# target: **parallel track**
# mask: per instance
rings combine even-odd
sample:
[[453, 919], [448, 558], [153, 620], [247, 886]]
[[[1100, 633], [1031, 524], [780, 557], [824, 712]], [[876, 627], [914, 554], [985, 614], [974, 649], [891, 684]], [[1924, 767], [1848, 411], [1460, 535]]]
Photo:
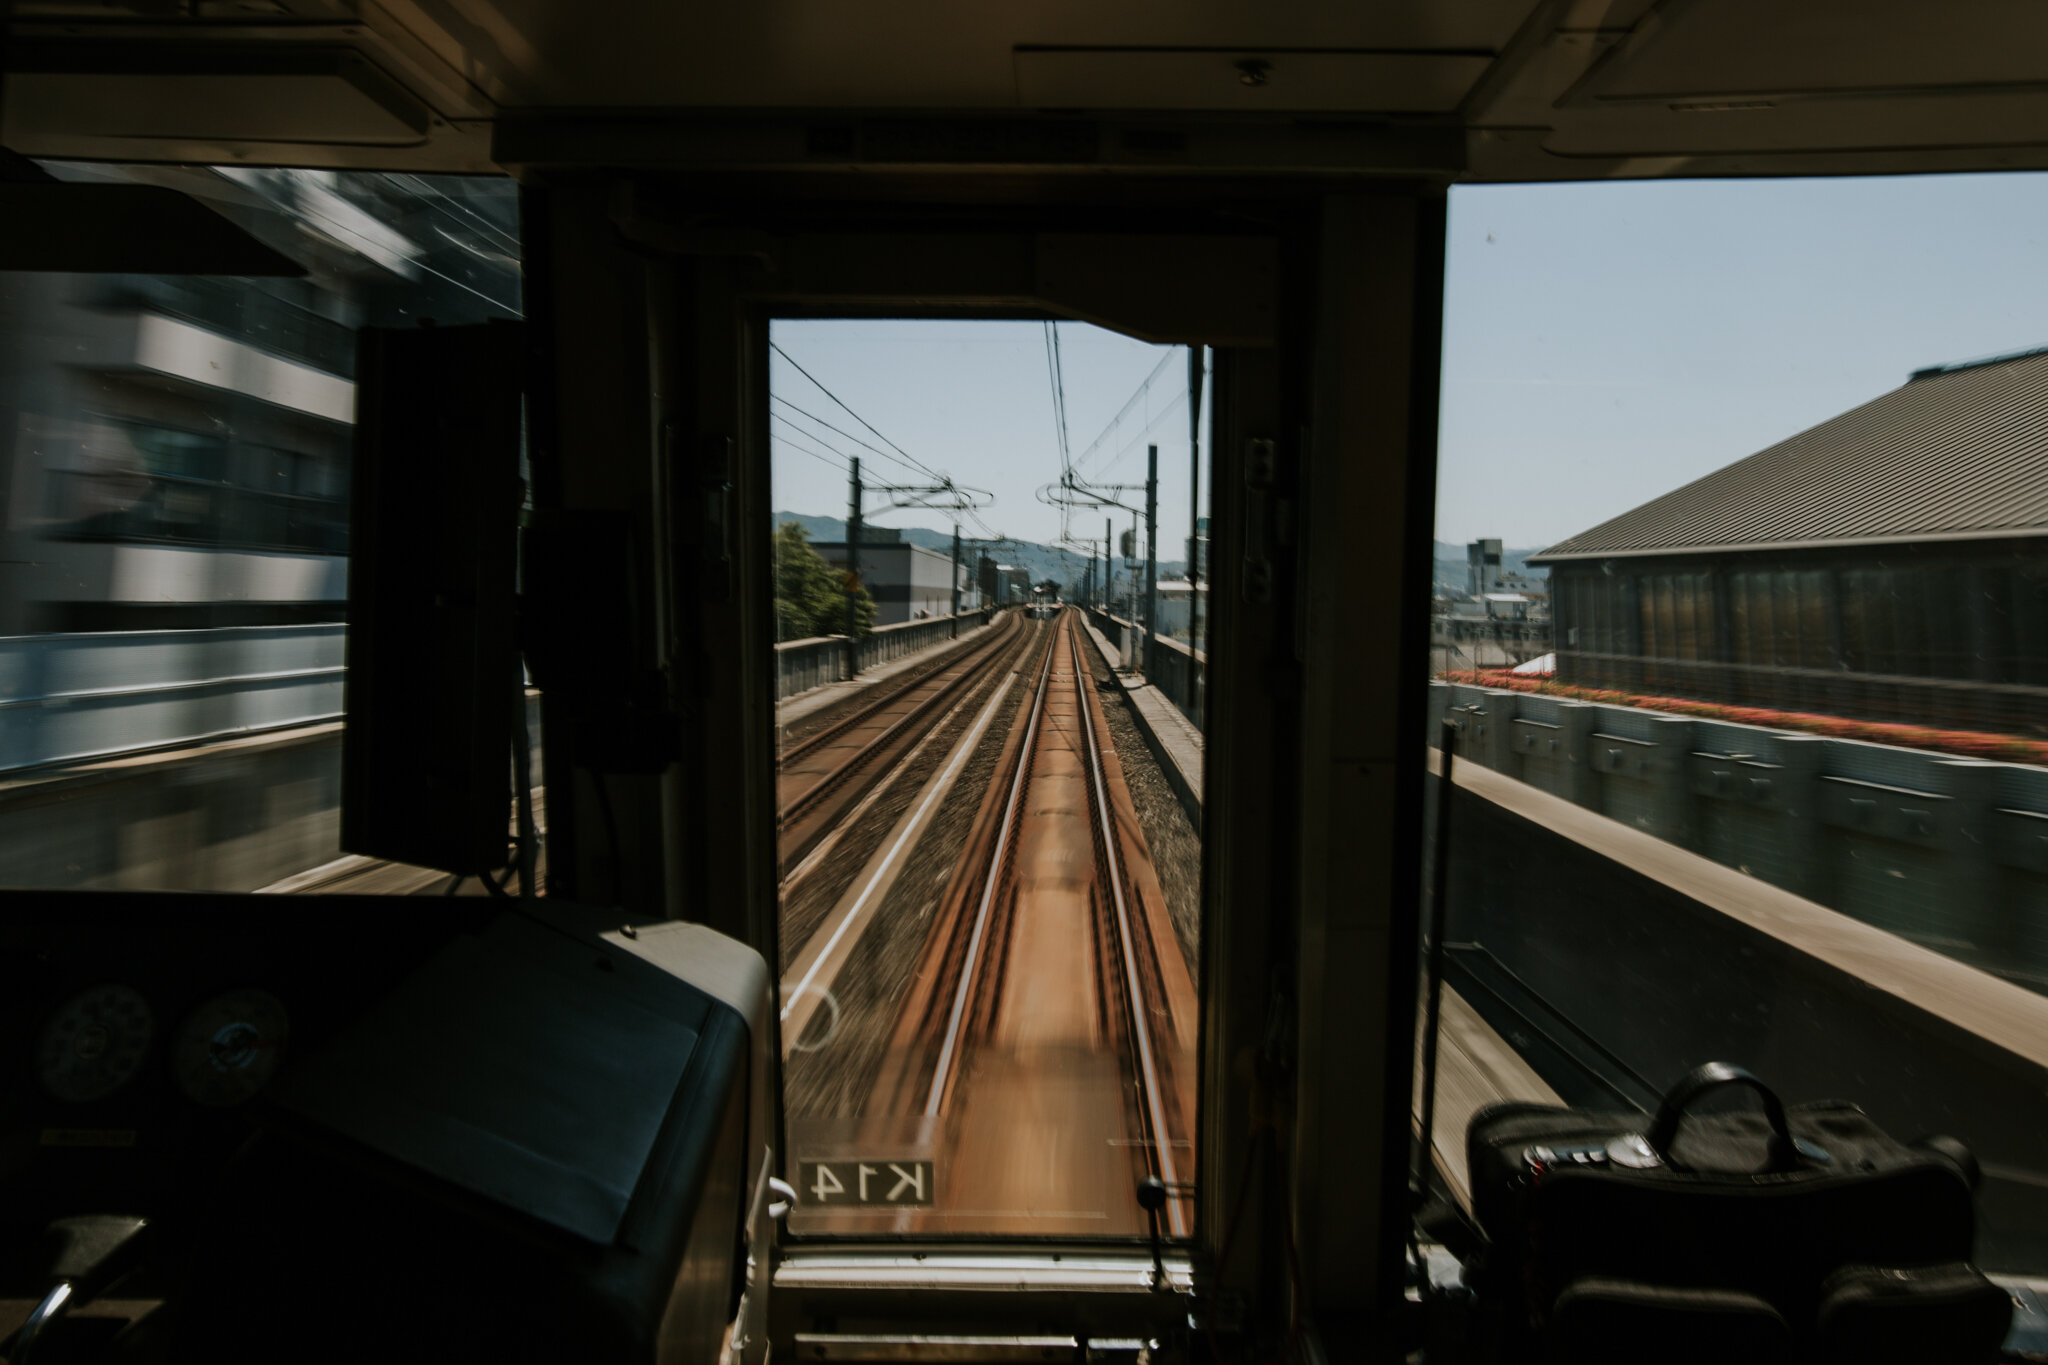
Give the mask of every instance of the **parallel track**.
[[780, 871], [786, 876], [860, 800], [866, 788], [901, 760], [946, 713], [949, 705], [986, 674], [984, 669], [1018, 639], [1023, 623], [1016, 613], [1006, 613], [980, 640], [937, 666], [868, 698], [843, 717], [783, 749], [777, 763], [778, 857]]

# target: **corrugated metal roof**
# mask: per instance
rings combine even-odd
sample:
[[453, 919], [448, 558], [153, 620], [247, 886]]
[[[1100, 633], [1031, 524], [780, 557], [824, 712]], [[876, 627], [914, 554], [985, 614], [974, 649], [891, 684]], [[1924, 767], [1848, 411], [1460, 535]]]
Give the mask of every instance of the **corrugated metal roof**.
[[2048, 534], [2048, 349], [1999, 359], [1918, 371], [1904, 386], [1529, 557], [1530, 563], [1579, 558]]

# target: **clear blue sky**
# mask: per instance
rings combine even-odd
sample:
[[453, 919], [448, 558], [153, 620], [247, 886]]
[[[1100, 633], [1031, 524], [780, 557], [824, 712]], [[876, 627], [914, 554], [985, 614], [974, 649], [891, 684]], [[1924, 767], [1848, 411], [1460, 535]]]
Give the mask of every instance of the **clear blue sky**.
[[[1894, 388], [1923, 366], [2048, 345], [2048, 174], [1833, 180], [1648, 182], [1458, 188], [1451, 194], [1437, 537], [1453, 543], [1493, 535], [1519, 548], [1553, 543]], [[779, 322], [774, 335], [793, 357], [913, 457], [997, 495], [982, 520], [1007, 534], [1050, 543], [1060, 534], [1060, 516], [1034, 496], [1059, 473], [1058, 445], [1042, 328], [1037, 323]], [[1176, 558], [1188, 513], [1186, 359], [1176, 350], [1145, 401], [1080, 469], [1113, 482], [1141, 482], [1147, 441], [1161, 445], [1162, 554]], [[1071, 322], [1059, 325], [1071, 445], [1078, 459], [1169, 350]], [[862, 455], [872, 482], [916, 482], [918, 477], [829, 431], [802, 438], [775, 421], [776, 508], [844, 516], [844, 469], [797, 452], [789, 442]], [[876, 445], [883, 445], [776, 357], [771, 383], [776, 394]], [[945, 516], [874, 509], [877, 524], [949, 527]], [[1100, 513], [1076, 519], [1080, 534], [1100, 535]]]
[[1919, 367], [2048, 345], [2048, 174], [1819, 180], [1651, 182], [1461, 188], [1451, 194], [1437, 536], [1453, 543], [1494, 535], [1518, 547], [1549, 545], [1893, 389]]
[[[776, 322], [772, 337], [796, 362], [916, 461], [995, 495], [994, 505], [977, 513], [989, 531], [1050, 545], [1062, 535], [1061, 514], [1036, 496], [1060, 475], [1059, 439], [1044, 329], [1038, 322], [829, 321]], [[1155, 346], [1084, 324], [1059, 323], [1058, 336], [1071, 453], [1080, 476], [1105, 484], [1143, 484], [1149, 443], [1160, 446], [1161, 556], [1177, 560], [1187, 531], [1189, 467], [1186, 349]], [[887, 452], [892, 447], [848, 417], [780, 355], [771, 355], [771, 392], [795, 407], [842, 430], [824, 430], [782, 402], [770, 402], [775, 509], [845, 517], [848, 479], [840, 455], [860, 456], [865, 484], [926, 485], [931, 479], [854, 442], [853, 436]], [[866, 501], [873, 525], [951, 528], [951, 517], [928, 511], [888, 510], [877, 492]], [[1100, 539], [1105, 515], [1115, 515], [1119, 532], [1131, 523], [1128, 512], [1075, 514], [1073, 534]], [[1118, 425], [1110, 426], [1163, 360], [1165, 370]], [[1142, 507], [1143, 493], [1111, 492], [1107, 496]], [[963, 535], [982, 533], [970, 520]]]

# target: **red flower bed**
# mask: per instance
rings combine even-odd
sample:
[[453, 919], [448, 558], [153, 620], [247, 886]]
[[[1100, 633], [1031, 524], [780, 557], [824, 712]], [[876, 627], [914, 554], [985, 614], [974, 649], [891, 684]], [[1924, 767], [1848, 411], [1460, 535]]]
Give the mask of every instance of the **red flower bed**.
[[1942, 752], [1975, 758], [2048, 766], [2048, 743], [2015, 736], [1866, 721], [1835, 716], [1723, 704], [1680, 698], [1642, 696], [1621, 691], [1564, 685], [1545, 678], [1517, 675], [1505, 670], [1451, 671], [1440, 676], [1445, 681], [1601, 703], [1838, 738]]

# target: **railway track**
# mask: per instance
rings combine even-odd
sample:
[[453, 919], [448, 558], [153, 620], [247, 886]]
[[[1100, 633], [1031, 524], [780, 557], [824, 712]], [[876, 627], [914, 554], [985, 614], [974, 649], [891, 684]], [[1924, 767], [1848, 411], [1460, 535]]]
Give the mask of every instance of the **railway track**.
[[901, 761], [984, 673], [984, 668], [1018, 640], [1024, 624], [1017, 613], [1005, 613], [980, 641], [938, 665], [867, 699], [842, 717], [782, 749], [776, 766], [779, 875], [787, 877], [859, 802], [870, 784]]
[[1162, 1231], [1177, 1237], [1189, 1233], [1197, 1017], [1195, 995], [1100, 706], [1072, 612], [1058, 621], [1033, 672], [1032, 688], [942, 899], [885, 1054], [864, 1121], [876, 1132], [915, 1123], [928, 1137], [939, 1178], [931, 1207], [896, 1212], [890, 1226], [900, 1230], [1142, 1236], [1148, 1221], [1134, 1199], [1137, 1180], [1155, 1174], [1172, 1190]]

